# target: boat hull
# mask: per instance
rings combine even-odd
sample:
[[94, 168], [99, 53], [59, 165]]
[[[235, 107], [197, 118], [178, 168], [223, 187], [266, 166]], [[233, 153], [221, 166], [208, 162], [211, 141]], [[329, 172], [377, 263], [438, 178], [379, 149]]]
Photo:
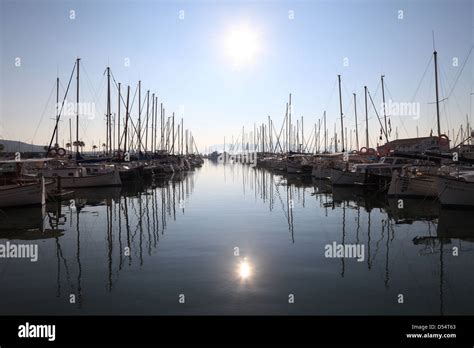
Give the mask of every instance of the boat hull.
[[122, 182], [118, 171], [114, 171], [109, 173], [96, 175], [87, 176], [79, 177], [61, 177], [61, 188], [77, 188], [96, 187], [117, 186], [121, 186]]
[[331, 176], [331, 170], [330, 168], [326, 168], [319, 166], [314, 165], [313, 167], [311, 175], [316, 179], [327, 180], [329, 180]]
[[443, 177], [438, 177], [438, 195], [440, 203], [444, 206], [461, 207], [474, 208], [474, 182], [470, 182], [461, 180], [455, 178]]
[[437, 177], [428, 175], [424, 176], [416, 177], [409, 177], [401, 176], [396, 172], [392, 173], [392, 177], [388, 193], [389, 196], [399, 197], [416, 198], [424, 198], [426, 197], [433, 198], [437, 197], [438, 192], [437, 187]]
[[364, 175], [359, 173], [348, 171], [341, 170], [337, 169], [331, 169], [330, 180], [332, 185], [341, 186], [349, 186], [356, 185], [356, 182], [360, 181], [364, 179]]
[[44, 205], [46, 200], [46, 192], [45, 183], [43, 179], [38, 183], [30, 183], [20, 186], [15, 185], [11, 185], [0, 187], [0, 208], [10, 207], [27, 206], [40, 205]]

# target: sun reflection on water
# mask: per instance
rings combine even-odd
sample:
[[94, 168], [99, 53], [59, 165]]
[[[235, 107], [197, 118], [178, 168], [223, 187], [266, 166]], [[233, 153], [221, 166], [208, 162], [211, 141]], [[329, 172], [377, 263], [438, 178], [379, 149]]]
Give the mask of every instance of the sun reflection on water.
[[247, 258], [244, 258], [240, 263], [238, 267], [238, 272], [239, 276], [242, 280], [246, 280], [250, 278], [252, 274], [252, 267]]

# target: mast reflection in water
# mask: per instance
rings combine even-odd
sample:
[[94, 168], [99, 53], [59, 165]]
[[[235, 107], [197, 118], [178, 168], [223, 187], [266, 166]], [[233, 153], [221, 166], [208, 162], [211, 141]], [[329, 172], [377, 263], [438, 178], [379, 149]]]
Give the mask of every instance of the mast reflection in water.
[[[474, 278], [469, 265], [473, 265], [474, 215], [470, 212], [440, 209], [436, 201], [420, 200], [404, 200], [404, 209], [398, 209], [397, 202], [382, 195], [352, 188], [332, 188], [327, 182], [282, 175], [244, 165], [207, 163], [195, 172], [119, 188], [76, 190], [72, 200], [48, 204], [46, 211], [40, 208], [7, 209], [0, 213], [0, 242], [38, 243], [39, 262], [33, 263], [23, 259], [1, 259], [0, 313], [5, 314], [313, 314], [319, 315], [414, 314], [468, 314], [474, 312]], [[334, 244], [345, 246], [355, 244], [364, 246], [363, 263], [351, 258], [325, 257], [325, 246]], [[180, 294], [185, 294], [186, 303], [179, 303]], [[396, 300], [403, 293], [405, 302], [401, 304]], [[294, 303], [287, 301], [291, 293]]]

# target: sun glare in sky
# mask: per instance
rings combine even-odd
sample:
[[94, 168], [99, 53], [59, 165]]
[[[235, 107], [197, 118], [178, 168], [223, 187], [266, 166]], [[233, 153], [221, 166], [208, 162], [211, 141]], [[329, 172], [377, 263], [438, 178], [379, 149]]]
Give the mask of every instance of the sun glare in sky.
[[237, 67], [248, 65], [254, 63], [261, 48], [261, 44], [259, 35], [256, 29], [246, 24], [240, 25], [230, 29], [225, 36], [225, 51], [232, 64]]

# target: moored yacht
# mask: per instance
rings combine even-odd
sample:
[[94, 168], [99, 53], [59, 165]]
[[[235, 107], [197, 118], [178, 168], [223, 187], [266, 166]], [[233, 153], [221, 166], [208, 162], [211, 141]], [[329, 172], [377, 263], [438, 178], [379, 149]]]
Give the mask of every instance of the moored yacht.
[[46, 186], [50, 186], [54, 185], [54, 180], [46, 180], [42, 177], [36, 178], [28, 178], [22, 176], [22, 170], [25, 163], [39, 162], [36, 160], [24, 160], [20, 161], [10, 160], [0, 161], [0, 208], [21, 206], [38, 205], [44, 205], [46, 201]]
[[438, 193], [437, 186], [437, 176], [439, 167], [433, 164], [427, 165], [406, 165], [400, 170], [394, 170], [392, 176], [388, 192], [388, 196], [419, 198], [436, 198]]
[[387, 187], [389, 182], [390, 182], [393, 171], [412, 161], [404, 158], [392, 157], [382, 157], [378, 163], [370, 163], [354, 164], [350, 169], [347, 163], [345, 169], [331, 169], [331, 183], [334, 185], [358, 185], [369, 186], [379, 188], [383, 188]]
[[444, 206], [463, 207], [467, 207], [474, 208], [474, 168], [470, 167], [458, 167], [457, 171], [446, 174], [441, 174], [438, 178], [438, 195], [440, 203]]
[[114, 186], [120, 186], [122, 183], [118, 170], [114, 168], [113, 169], [102, 166], [93, 169], [89, 167], [89, 171], [86, 166], [78, 166], [61, 162], [55, 162], [51, 161], [51, 162], [39, 169], [37, 173], [45, 177], [59, 180], [61, 188], [99, 187]]

